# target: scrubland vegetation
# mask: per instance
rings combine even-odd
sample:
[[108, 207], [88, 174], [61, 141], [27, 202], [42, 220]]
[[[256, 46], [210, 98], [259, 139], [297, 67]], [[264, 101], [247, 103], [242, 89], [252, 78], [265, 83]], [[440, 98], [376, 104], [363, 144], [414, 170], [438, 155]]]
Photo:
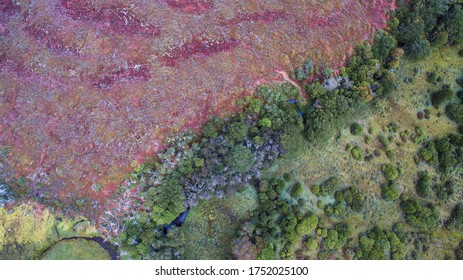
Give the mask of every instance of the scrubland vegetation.
[[[354, 54], [336, 76], [330, 68], [316, 69], [310, 59], [294, 71], [293, 75], [309, 98], [302, 97], [297, 88], [289, 84], [262, 85], [255, 90], [254, 96], [243, 100], [243, 111], [232, 116], [210, 119], [199, 134], [184, 134], [170, 143], [170, 148], [158, 154], [157, 161], [142, 164], [130, 178], [144, 187], [140, 197], [140, 209], [124, 221], [121, 234], [111, 240], [118, 245], [122, 259], [178, 259], [201, 258], [272, 259], [382, 259], [461, 258], [463, 239], [462, 169], [463, 159], [463, 113], [461, 79], [450, 81], [434, 72], [421, 73], [417, 66], [444, 49], [458, 50], [463, 47], [463, 5], [457, 1], [415, 0], [402, 3], [392, 15], [387, 28], [378, 32], [373, 43], [364, 42], [358, 45]], [[403, 83], [414, 86], [412, 78], [400, 76], [401, 69], [413, 66], [426, 83], [426, 109], [415, 114], [415, 120], [437, 119], [447, 123], [446, 130], [437, 132], [428, 126], [405, 125], [392, 121], [378, 129], [367, 122], [376, 116], [391, 115], [387, 112], [399, 106], [394, 100], [411, 97], [398, 86]], [[296, 171], [304, 160], [320, 160], [312, 158], [314, 149], [323, 151], [330, 144], [342, 164], [353, 158], [358, 170], [343, 165], [338, 173], [352, 172], [346, 177], [357, 178], [349, 180], [325, 170], [320, 181], [308, 177], [317, 175], [308, 171], [302, 175]], [[184, 225], [172, 228], [165, 234], [162, 229], [187, 208], [191, 207], [191, 213]], [[408, 161], [403, 158], [405, 149], [412, 151]], [[374, 189], [361, 185], [369, 180]], [[384, 213], [395, 213], [386, 220]], [[393, 96], [399, 92], [406, 97]], [[415, 111], [423, 109], [416, 104]]]

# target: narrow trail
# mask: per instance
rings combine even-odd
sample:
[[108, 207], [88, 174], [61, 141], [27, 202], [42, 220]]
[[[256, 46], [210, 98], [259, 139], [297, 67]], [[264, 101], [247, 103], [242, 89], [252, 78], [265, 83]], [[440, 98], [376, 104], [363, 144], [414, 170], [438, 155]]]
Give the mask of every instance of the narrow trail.
[[309, 99], [310, 96], [303, 90], [299, 83], [294, 80], [291, 78], [289, 76], [287, 72], [282, 70], [275, 70], [275, 72], [283, 76], [284, 80], [290, 83], [296, 87], [297, 87], [301, 96], [307, 99]]

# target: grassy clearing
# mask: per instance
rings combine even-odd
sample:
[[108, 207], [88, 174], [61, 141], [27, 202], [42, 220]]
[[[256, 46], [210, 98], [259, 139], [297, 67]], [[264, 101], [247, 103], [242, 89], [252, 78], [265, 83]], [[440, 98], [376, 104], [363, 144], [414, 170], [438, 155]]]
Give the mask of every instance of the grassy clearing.
[[109, 255], [97, 242], [81, 239], [74, 240], [63, 240], [59, 242], [43, 253], [41, 259], [46, 260], [109, 260]]
[[232, 242], [235, 237], [236, 232], [240, 227], [242, 222], [249, 217], [256, 205], [256, 194], [254, 188], [250, 187], [243, 191], [236, 193], [231, 196], [220, 199], [215, 198], [205, 201], [201, 201], [197, 206], [192, 208], [186, 223], [181, 227], [186, 240], [183, 240], [184, 248], [184, 257], [187, 259], [232, 259], [231, 250]]

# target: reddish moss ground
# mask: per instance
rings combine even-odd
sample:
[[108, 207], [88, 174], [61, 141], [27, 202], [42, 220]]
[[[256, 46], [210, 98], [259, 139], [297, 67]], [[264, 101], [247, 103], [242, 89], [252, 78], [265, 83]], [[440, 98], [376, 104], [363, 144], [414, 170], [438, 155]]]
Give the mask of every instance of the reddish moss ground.
[[[4, 161], [16, 170], [16, 176], [23, 175], [30, 179], [34, 196], [41, 195], [67, 203], [73, 203], [77, 198], [88, 197], [92, 202], [87, 209], [87, 215], [97, 217], [103, 209], [107, 197], [112, 195], [125, 174], [131, 170], [132, 161], [141, 162], [157, 150], [168, 133], [188, 128], [196, 128], [210, 116], [236, 110], [235, 101], [252, 90], [259, 83], [284, 79], [274, 70], [290, 70], [310, 57], [320, 66], [326, 65], [336, 67], [342, 64], [356, 42], [367, 39], [384, 24], [386, 12], [394, 5], [385, 0], [330, 0], [326, 1], [272, 0], [233, 1], [217, 0], [134, 0], [128, 5], [126, 1], [46, 0], [1, 0], [0, 29], [0, 145], [12, 146], [12, 151]], [[95, 193], [90, 186], [99, 183], [104, 186], [101, 192]]]

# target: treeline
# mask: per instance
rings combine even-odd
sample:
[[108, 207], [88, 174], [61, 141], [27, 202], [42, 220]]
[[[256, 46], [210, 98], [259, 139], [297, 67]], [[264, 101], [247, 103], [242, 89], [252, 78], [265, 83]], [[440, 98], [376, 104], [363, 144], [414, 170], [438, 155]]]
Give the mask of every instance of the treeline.
[[463, 11], [461, 1], [451, 0], [415, 0], [413, 1], [399, 1], [399, 8], [396, 12], [396, 17], [390, 23], [391, 33], [396, 39], [400, 47], [403, 47], [408, 56], [414, 59], [420, 59], [428, 57], [432, 51], [432, 47], [440, 47], [448, 45], [461, 45], [463, 42]]

